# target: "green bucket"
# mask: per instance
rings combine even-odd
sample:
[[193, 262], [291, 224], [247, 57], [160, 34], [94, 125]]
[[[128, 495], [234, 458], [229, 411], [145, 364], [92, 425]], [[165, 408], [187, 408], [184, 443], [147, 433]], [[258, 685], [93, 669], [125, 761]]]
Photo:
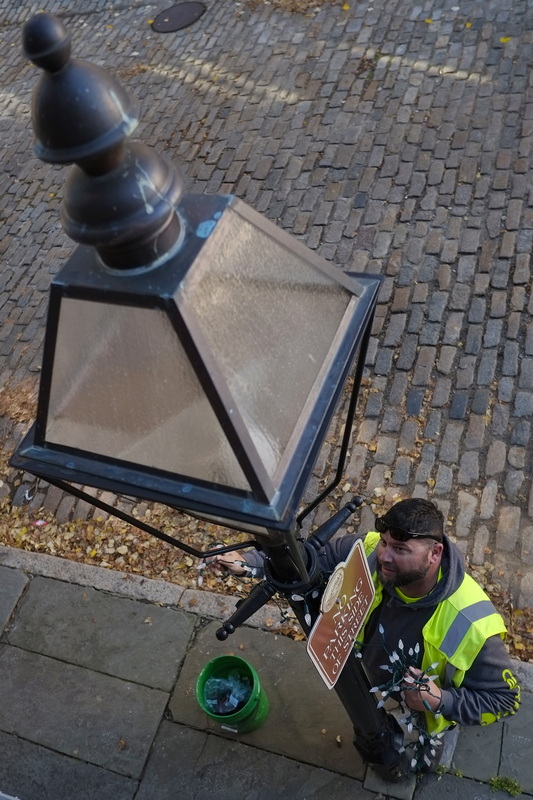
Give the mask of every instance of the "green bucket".
[[[245, 733], [255, 730], [266, 720], [269, 708], [268, 699], [260, 684], [258, 675], [252, 666], [242, 658], [230, 655], [226, 655], [218, 657], [207, 663], [198, 677], [196, 687], [196, 697], [201, 708], [210, 718], [221, 724], [222, 729], [237, 733]], [[214, 679], [238, 681], [239, 685], [249, 695], [235, 711], [227, 713], [217, 713], [210, 708], [206, 700], [206, 685], [209, 679]], [[207, 686], [208, 693], [213, 685], [212, 681]]]

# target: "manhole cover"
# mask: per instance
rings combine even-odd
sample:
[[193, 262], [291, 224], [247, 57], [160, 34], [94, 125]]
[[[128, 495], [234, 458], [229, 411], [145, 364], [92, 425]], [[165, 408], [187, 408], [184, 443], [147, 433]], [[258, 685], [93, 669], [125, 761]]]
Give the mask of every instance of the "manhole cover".
[[167, 9], [158, 14], [152, 23], [152, 27], [154, 31], [162, 33], [173, 32], [180, 30], [194, 23], [202, 16], [206, 9], [205, 4], [198, 2], [183, 2]]

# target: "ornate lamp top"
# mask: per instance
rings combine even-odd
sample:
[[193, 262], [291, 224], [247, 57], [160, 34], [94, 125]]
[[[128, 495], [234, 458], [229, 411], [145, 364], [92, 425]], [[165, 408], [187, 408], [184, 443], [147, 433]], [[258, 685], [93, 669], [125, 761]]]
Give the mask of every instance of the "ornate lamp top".
[[23, 30], [23, 45], [25, 56], [44, 71], [34, 91], [32, 113], [36, 155], [45, 162], [60, 164], [76, 163], [66, 183], [62, 214], [63, 225], [67, 234], [77, 242], [94, 246], [105, 264], [116, 269], [135, 269], [161, 263], [173, 253], [180, 238], [181, 228], [176, 208], [183, 191], [183, 179], [179, 171], [149, 148], [139, 143], [131, 144], [126, 140], [138, 125], [138, 105], [115, 79], [99, 67], [71, 57], [71, 39], [61, 20], [46, 13], [38, 13], [27, 22]]

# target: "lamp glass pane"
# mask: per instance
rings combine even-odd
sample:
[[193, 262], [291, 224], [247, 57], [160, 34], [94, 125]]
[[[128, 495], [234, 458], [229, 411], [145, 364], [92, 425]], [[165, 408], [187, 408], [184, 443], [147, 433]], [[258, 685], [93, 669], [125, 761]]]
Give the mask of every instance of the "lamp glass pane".
[[257, 451], [274, 483], [279, 486], [283, 471], [282, 459], [291, 453], [312, 409], [313, 392], [320, 386], [320, 378], [336, 353], [336, 338], [346, 319], [352, 316], [358, 299], [343, 286], [308, 262], [273, 236], [258, 228], [232, 208], [226, 210], [207, 240], [193, 269], [188, 274], [183, 290], [184, 300], [199, 318], [199, 327], [227, 383]]
[[168, 318], [161, 310], [119, 306], [76, 299], [63, 298], [61, 303], [45, 437], [47, 442], [70, 447], [83, 451], [248, 491], [249, 485], [227, 440]]

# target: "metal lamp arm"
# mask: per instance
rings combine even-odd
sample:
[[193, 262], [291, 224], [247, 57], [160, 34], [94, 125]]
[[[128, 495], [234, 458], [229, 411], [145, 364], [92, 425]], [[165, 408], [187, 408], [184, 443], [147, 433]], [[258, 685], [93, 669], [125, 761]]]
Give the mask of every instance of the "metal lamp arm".
[[321, 550], [348, 519], [358, 508], [362, 506], [364, 501], [361, 497], [355, 496], [349, 502], [316, 530], [307, 540], [317, 551]]
[[225, 641], [230, 634], [234, 633], [236, 628], [242, 624], [271, 600], [277, 591], [277, 588], [267, 581], [263, 581], [255, 585], [246, 597], [238, 601], [236, 610], [229, 619], [225, 621], [215, 634], [218, 640]]

